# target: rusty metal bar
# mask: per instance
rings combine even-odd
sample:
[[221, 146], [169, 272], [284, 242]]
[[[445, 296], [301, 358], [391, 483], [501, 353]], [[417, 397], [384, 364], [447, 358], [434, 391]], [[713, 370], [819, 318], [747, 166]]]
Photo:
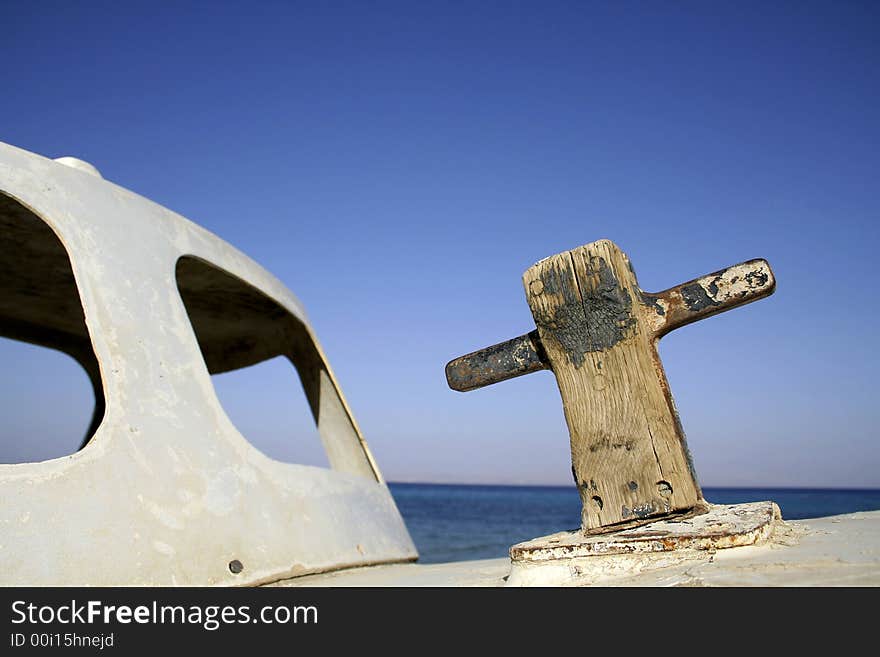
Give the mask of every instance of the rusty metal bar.
[[679, 327], [760, 299], [768, 296], [775, 291], [776, 281], [768, 262], [762, 259], [754, 259], [712, 273], [658, 293], [642, 293], [642, 302], [655, 313], [651, 320], [655, 335], [659, 337]]
[[473, 352], [450, 361], [446, 366], [445, 372], [449, 387], [457, 391], [468, 391], [541, 370], [550, 368], [542, 349], [537, 331], [533, 331], [525, 335]]

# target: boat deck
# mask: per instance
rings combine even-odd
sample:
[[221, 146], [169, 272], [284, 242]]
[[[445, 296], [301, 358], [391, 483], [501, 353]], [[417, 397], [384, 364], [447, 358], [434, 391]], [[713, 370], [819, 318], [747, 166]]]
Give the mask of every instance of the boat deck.
[[[677, 562], [670, 564], [668, 558], [662, 567], [653, 567], [645, 561], [633, 564], [638, 573], [616, 570], [617, 575], [594, 576], [569, 574], [564, 581], [559, 581], [558, 573], [536, 572], [526, 575], [521, 582], [532, 585], [664, 586], [880, 586], [880, 510], [781, 523], [771, 539], [763, 544], [719, 550], [713, 553], [689, 550], [676, 555]], [[421, 586], [505, 586], [511, 563], [505, 558], [435, 564], [410, 563], [358, 568], [277, 581], [273, 586], [394, 587]], [[610, 557], [590, 557], [590, 559], [642, 559], [629, 555]]]

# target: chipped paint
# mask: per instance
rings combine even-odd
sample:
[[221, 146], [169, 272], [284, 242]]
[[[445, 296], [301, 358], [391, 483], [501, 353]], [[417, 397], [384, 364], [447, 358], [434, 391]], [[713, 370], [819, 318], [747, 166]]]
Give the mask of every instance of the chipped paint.
[[769, 539], [775, 525], [782, 518], [776, 503], [767, 501], [733, 505], [709, 505], [704, 514], [656, 520], [648, 524], [602, 534], [586, 535], [579, 531], [562, 532], [520, 543], [510, 548], [512, 563], [540, 562], [601, 555], [665, 552], [685, 550], [716, 550], [739, 546], [751, 545]]
[[766, 260], [755, 259], [726, 268], [659, 293], [642, 293], [642, 309], [648, 323], [659, 337], [678, 327], [763, 298], [773, 293], [776, 285], [775, 278]]
[[537, 330], [533, 332], [473, 353], [454, 359], [447, 364], [445, 370], [447, 381], [450, 388], [457, 391], [468, 391], [537, 371], [549, 368], [538, 338]]

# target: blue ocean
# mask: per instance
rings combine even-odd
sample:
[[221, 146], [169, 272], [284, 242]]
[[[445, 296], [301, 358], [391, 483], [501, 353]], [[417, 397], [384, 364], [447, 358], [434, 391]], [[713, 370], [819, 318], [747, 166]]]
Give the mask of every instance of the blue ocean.
[[[420, 554], [420, 563], [428, 563], [506, 557], [511, 544], [559, 531], [578, 527], [580, 523], [580, 501], [575, 487], [501, 486], [391, 483], [390, 488]], [[778, 504], [785, 519], [792, 520], [880, 509], [880, 490], [829, 489], [717, 488], [703, 488], [704, 496], [710, 502], [722, 504], [772, 500]]]

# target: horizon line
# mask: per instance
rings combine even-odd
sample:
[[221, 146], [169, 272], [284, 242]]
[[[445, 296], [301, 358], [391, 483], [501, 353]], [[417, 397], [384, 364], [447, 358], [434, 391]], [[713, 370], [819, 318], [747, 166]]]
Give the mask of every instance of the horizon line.
[[[704, 485], [703, 489], [747, 490], [828, 491], [875, 491], [880, 492], [880, 486], [873, 487], [869, 486], [844, 486], [840, 487], [830, 486], [790, 486], [768, 485]], [[573, 484], [508, 483], [460, 482], [436, 482], [426, 481], [422, 482], [412, 481], [385, 481], [390, 485], [442, 486], [453, 487], [457, 486], [466, 487], [493, 487], [542, 488], [577, 489]]]

